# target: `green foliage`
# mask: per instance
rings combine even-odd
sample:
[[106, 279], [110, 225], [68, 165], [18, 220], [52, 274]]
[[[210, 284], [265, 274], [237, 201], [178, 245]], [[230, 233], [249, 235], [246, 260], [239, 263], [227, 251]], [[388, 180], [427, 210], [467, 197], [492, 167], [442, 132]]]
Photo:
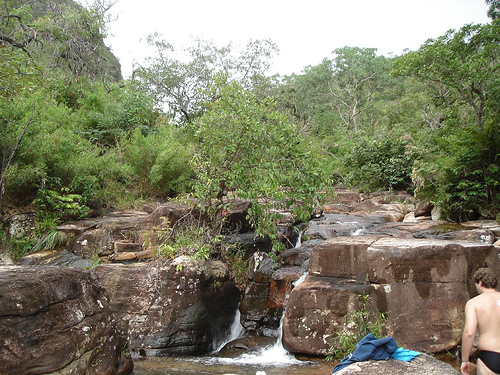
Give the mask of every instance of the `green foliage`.
[[443, 134], [438, 145], [438, 150], [417, 165], [414, 178], [417, 182], [417, 196], [433, 202], [437, 206], [441, 207], [443, 218], [454, 221], [466, 221], [479, 217], [494, 218], [499, 213], [500, 191], [500, 140], [498, 125], [487, 127], [483, 132], [470, 128], [467, 132]]
[[237, 244], [231, 245], [226, 245], [226, 247], [222, 253], [224, 259], [229, 266], [230, 273], [236, 285], [240, 290], [244, 290], [247, 285], [248, 281], [248, 259], [245, 259], [245, 250]]
[[46, 211], [41, 211], [37, 213], [37, 218], [35, 224], [34, 235], [40, 238], [43, 234], [50, 233], [56, 231], [57, 226], [60, 222], [61, 218], [60, 214], [54, 212]]
[[189, 189], [190, 181], [193, 177], [193, 171], [188, 165], [193, 153], [193, 147], [186, 137], [186, 133], [177, 128], [166, 123], [162, 122], [156, 132], [143, 135], [139, 128], [135, 130], [129, 140], [124, 141], [123, 153], [125, 161], [130, 166], [133, 173], [133, 177], [138, 183], [141, 196], [172, 195], [184, 192]]
[[496, 20], [490, 24], [486, 25], [465, 25], [459, 31], [452, 30], [438, 38], [428, 40], [418, 51], [410, 52], [395, 61], [393, 72], [398, 75], [415, 77], [427, 83], [435, 98], [442, 106], [452, 109], [460, 105], [466, 112], [452, 111], [455, 117], [461, 115], [461, 122], [475, 123], [478, 130], [482, 130], [490, 112], [488, 98], [496, 89], [498, 78], [498, 59], [500, 55], [500, 23]]
[[31, 249], [31, 252], [45, 251], [50, 250], [56, 249], [64, 245], [68, 242], [68, 236], [61, 232], [54, 230], [45, 235], [38, 239]]
[[158, 257], [173, 259], [180, 256], [188, 256], [193, 259], [208, 260], [213, 253], [220, 253], [222, 236], [215, 231], [198, 216], [188, 214], [184, 216], [171, 227], [169, 222], [163, 222], [159, 228], [153, 228], [152, 232], [147, 234], [144, 248], [152, 247]]
[[[148, 36], [148, 43], [156, 49], [156, 56], [149, 58], [148, 63], [133, 72], [133, 82], [144, 89], [160, 105], [165, 108], [169, 116], [177, 124], [189, 124], [204, 112], [204, 104], [207, 99], [206, 91], [214, 82], [214, 75], [222, 71], [248, 89], [264, 80], [263, 75], [270, 65], [268, 60], [277, 52], [277, 46], [269, 40], [251, 40], [242, 48], [236, 48], [231, 43], [224, 46], [217, 46], [213, 42], [195, 39], [192, 44], [182, 51], [176, 51], [172, 45], [161, 39], [158, 33]], [[180, 59], [172, 58], [177, 55]]]
[[417, 159], [418, 153], [412, 141], [404, 137], [396, 138], [387, 137], [381, 138], [364, 138], [355, 139], [344, 161], [346, 166], [345, 177], [347, 183], [363, 191], [390, 190], [410, 190], [412, 183], [411, 176], [415, 160]]
[[25, 237], [21, 238], [10, 239], [8, 242], [8, 249], [11, 256], [14, 260], [18, 260], [32, 252], [33, 247], [36, 243], [36, 239], [32, 237]]
[[223, 199], [228, 192], [233, 192], [235, 197], [252, 200], [252, 206], [249, 212], [250, 219], [258, 236], [269, 236], [272, 240], [276, 240], [276, 228], [277, 210], [290, 207], [301, 221], [308, 218], [320, 198], [320, 193], [323, 187], [328, 188], [328, 180], [319, 165], [318, 156], [303, 139], [299, 138], [294, 124], [290, 123], [284, 115], [276, 111], [274, 104], [269, 98], [258, 101], [252, 93], [244, 90], [236, 82], [227, 82], [225, 76], [218, 76], [216, 85], [211, 88], [210, 96], [215, 99], [207, 104], [208, 111], [195, 122], [195, 134], [196, 146], [193, 164], [197, 177], [194, 187], [194, 195], [202, 201], [202, 206], [214, 206], [214, 217], [220, 214]]
[[368, 295], [358, 295], [360, 306], [358, 310], [349, 313], [346, 320], [346, 324], [336, 338], [333, 347], [332, 354], [327, 357], [327, 361], [340, 360], [356, 350], [356, 344], [364, 337], [371, 332], [375, 337], [379, 338], [383, 336], [385, 328], [386, 317], [387, 313], [374, 312], [370, 311], [367, 306], [370, 296]]
[[[65, 187], [61, 187], [58, 191], [47, 188], [39, 189], [38, 196], [34, 201], [42, 210], [56, 214], [63, 218], [70, 218], [72, 217], [81, 218], [87, 215], [88, 207], [80, 203], [81, 197], [80, 195], [71, 193], [69, 188]], [[57, 178], [51, 184], [58, 187], [59, 183]]]

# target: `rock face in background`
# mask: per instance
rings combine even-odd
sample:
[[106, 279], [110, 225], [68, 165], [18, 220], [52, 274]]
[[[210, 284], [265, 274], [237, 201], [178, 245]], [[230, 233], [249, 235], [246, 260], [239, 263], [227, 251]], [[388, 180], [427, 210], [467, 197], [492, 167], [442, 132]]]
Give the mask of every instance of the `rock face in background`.
[[133, 367], [125, 341], [118, 335], [109, 308], [109, 301], [105, 291], [90, 273], [76, 269], [57, 267], [47, 267], [8, 266], [0, 268], [0, 374], [41, 374], [55, 372], [62, 374], [112, 375], [130, 373]]
[[119, 329], [129, 337], [129, 345], [134, 355], [153, 356], [176, 354], [194, 354], [207, 353], [223, 339], [233, 320], [239, 301], [239, 291], [229, 277], [228, 267], [220, 261], [194, 262], [186, 258], [179, 259], [168, 265], [162, 265], [158, 263], [146, 263], [129, 265], [111, 264], [98, 266], [95, 270], [110, 297], [110, 308], [117, 320]]

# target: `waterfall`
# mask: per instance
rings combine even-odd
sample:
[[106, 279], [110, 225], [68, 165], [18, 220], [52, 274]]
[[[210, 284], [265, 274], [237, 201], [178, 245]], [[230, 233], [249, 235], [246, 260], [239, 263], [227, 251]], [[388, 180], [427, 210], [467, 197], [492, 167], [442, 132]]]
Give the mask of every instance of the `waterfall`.
[[214, 352], [219, 352], [226, 344], [241, 337], [244, 332], [244, 327], [241, 325], [240, 320], [241, 315], [239, 309], [239, 305], [238, 305], [232, 322], [228, 332], [225, 338], [218, 343], [216, 339], [213, 344], [213, 348], [216, 348]]

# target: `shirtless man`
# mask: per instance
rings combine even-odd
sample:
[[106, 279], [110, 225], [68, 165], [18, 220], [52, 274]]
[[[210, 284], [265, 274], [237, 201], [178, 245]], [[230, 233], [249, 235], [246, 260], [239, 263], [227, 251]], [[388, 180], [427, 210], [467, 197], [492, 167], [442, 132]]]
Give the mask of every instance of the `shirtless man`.
[[497, 278], [493, 271], [487, 268], [480, 268], [474, 273], [474, 278], [479, 295], [468, 301], [465, 308], [465, 317], [466, 321], [462, 341], [462, 360], [461, 371], [463, 375], [470, 375], [470, 365], [469, 358], [477, 330], [479, 334], [478, 348], [479, 352], [479, 357], [477, 363], [477, 375], [496, 375], [500, 374], [500, 292], [496, 291], [497, 282]]

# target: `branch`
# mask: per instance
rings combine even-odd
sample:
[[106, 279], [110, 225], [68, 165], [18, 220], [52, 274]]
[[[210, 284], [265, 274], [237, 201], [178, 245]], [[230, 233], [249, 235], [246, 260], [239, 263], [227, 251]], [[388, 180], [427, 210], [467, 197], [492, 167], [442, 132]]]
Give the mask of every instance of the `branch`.
[[16, 152], [27, 130], [29, 125], [33, 122], [33, 115], [36, 107], [36, 103], [34, 103], [30, 116], [17, 140], [7, 161], [1, 172], [0, 179], [0, 199], [3, 200], [5, 189], [5, 176]]

